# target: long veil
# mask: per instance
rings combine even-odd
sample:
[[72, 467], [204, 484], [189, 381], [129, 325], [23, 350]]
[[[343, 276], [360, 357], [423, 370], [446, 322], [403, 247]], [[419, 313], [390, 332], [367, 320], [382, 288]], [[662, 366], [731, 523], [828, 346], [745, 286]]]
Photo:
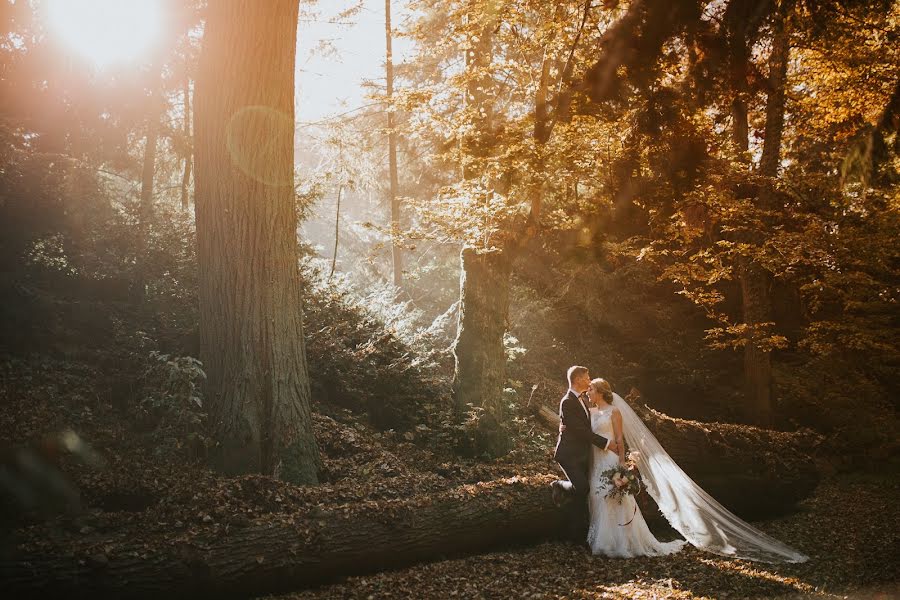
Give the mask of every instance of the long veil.
[[671, 525], [693, 546], [720, 555], [769, 563], [784, 562], [805, 562], [808, 557], [760, 531], [730, 512], [701, 488], [676, 464], [630, 406], [615, 393], [612, 405], [621, 411], [624, 438], [630, 448], [638, 451], [635, 461], [647, 490]]

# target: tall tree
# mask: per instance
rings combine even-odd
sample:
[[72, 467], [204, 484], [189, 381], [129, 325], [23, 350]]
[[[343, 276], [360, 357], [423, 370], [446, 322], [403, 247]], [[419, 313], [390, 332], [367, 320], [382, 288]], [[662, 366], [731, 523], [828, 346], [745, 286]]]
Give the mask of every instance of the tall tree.
[[190, 79], [185, 79], [182, 90], [183, 98], [183, 114], [182, 130], [184, 149], [184, 164], [181, 183], [181, 207], [183, 211], [189, 210], [189, 189], [190, 185], [193, 160], [193, 156], [191, 138], [191, 130]]
[[333, 276], [336, 268], [336, 264], [339, 245], [341, 202], [344, 185], [344, 177], [343, 144], [340, 138], [338, 140], [338, 147], [337, 162], [339, 167], [337, 177], [338, 181], [338, 185], [336, 197], [334, 246], [331, 267], [329, 274], [329, 279]]
[[[559, 182], [561, 172], [572, 174], [572, 155], [559, 156], [560, 147], [548, 149], [556, 130], [581, 139], [585, 131], [571, 132], [572, 83], [583, 70], [578, 54], [596, 34], [593, 22], [600, 12], [594, 1], [526, 2], [516, 8], [493, 0], [472, 0], [449, 3], [428, 2], [418, 31], [425, 48], [426, 78], [444, 70], [426, 65], [444, 61], [451, 70], [457, 58], [443, 55], [441, 49], [463, 47], [466, 70], [454, 77], [438, 81], [436, 92], [449, 100], [434, 104], [441, 112], [434, 120], [437, 146], [446, 150], [450, 165], [462, 176], [447, 188], [449, 201], [436, 211], [435, 224], [462, 241], [457, 333], [453, 347], [455, 360], [453, 388], [455, 408], [462, 417], [473, 409], [480, 416], [472, 450], [478, 454], [498, 455], [506, 451], [509, 441], [504, 429], [508, 399], [504, 398], [506, 355], [504, 336], [508, 323], [510, 277], [516, 259], [542, 226], [542, 209], [549, 196], [552, 208], [563, 202], [568, 182]], [[428, 43], [428, 32], [440, 27], [455, 43]]]
[[386, 73], [386, 92], [387, 112], [389, 175], [389, 196], [391, 212], [391, 227], [393, 278], [394, 285], [399, 288], [402, 283], [402, 259], [398, 239], [400, 227], [400, 201], [398, 193], [397, 154], [397, 139], [394, 98], [394, 73], [392, 47], [391, 0], [385, 0]]
[[[744, 374], [745, 402], [742, 411], [747, 419], [760, 425], [767, 426], [772, 424], [773, 387], [771, 357], [771, 348], [763, 341], [769, 336], [772, 319], [771, 275], [753, 256], [743, 256], [738, 261], [737, 272], [741, 290], [742, 317], [748, 334], [744, 348]], [[772, 21], [771, 51], [769, 61], [768, 95], [765, 113], [765, 137], [759, 172], [765, 179], [756, 198], [756, 208], [762, 211], [771, 210], [774, 195], [773, 180], [777, 175], [780, 158], [785, 108], [784, 90], [787, 69], [788, 39], [785, 29], [784, 6], [777, 6], [771, 15]], [[749, 92], [748, 79], [750, 68], [747, 31], [756, 32], [766, 14], [762, 13], [758, 3], [737, 0], [730, 3], [725, 14], [731, 71], [732, 101], [732, 135], [739, 154], [739, 161], [750, 167], [748, 110]], [[761, 245], [760, 231], [752, 231], [740, 241], [754, 245]]]
[[[511, 442], [504, 426], [506, 413], [502, 396], [506, 359], [503, 339], [506, 329], [512, 256], [498, 248], [467, 244], [460, 252], [460, 294], [457, 333], [453, 346], [455, 362], [453, 393], [456, 410], [461, 415], [473, 408], [483, 408], [472, 452], [497, 456], [507, 453]], [[465, 57], [467, 85], [465, 90], [466, 114], [472, 123], [471, 131], [461, 139], [462, 174], [471, 193], [477, 194], [483, 206], [489, 205], [494, 191], [490, 173], [483, 168], [485, 159], [490, 153], [492, 141], [492, 80], [490, 71], [493, 30], [496, 26], [496, 14], [488, 2], [479, 7], [475, 2], [465, 17], [468, 34], [468, 40]]]
[[[748, 419], [760, 425], [768, 426], [772, 425], [773, 400], [771, 350], [757, 341], [756, 337], [765, 337], [772, 322], [771, 274], [755, 261], [746, 259], [741, 266], [740, 273], [744, 323], [752, 328], [761, 328], [760, 335], [752, 334], [744, 349], [744, 369], [746, 394], [745, 413]], [[778, 174], [784, 125], [785, 91], [789, 44], [783, 11], [779, 7], [773, 18], [772, 50], [769, 60], [768, 95], [766, 104], [765, 139], [758, 172], [765, 178], [760, 188], [757, 204], [762, 211], [775, 210], [774, 200], [775, 196], [774, 181]]]
[[138, 247], [134, 296], [139, 302], [143, 301], [145, 293], [146, 263], [150, 231], [154, 210], [154, 181], [156, 169], [158, 139], [162, 120], [167, 106], [162, 93], [162, 62], [157, 60], [150, 70], [149, 110], [145, 130], [145, 145], [143, 153], [138, 230]]
[[305, 352], [298, 267], [297, 220], [294, 203], [294, 82], [298, 0], [237, 0], [209, 3], [201, 57], [195, 88], [195, 205], [198, 243], [201, 355], [207, 372], [210, 412], [218, 444], [213, 461], [227, 473], [264, 472], [298, 483], [316, 483], [320, 457], [311, 430], [310, 393]]

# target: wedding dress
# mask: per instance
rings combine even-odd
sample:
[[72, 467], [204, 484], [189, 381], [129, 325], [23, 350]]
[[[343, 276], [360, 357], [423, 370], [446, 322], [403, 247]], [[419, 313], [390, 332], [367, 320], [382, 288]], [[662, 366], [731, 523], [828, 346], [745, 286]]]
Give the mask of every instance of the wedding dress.
[[[681, 539], [670, 542], [659, 542], [649, 529], [633, 496], [625, 496], [622, 500], [605, 497], [611, 485], [600, 473], [616, 466], [619, 461], [618, 454], [594, 446], [591, 465], [589, 496], [590, 523], [588, 541], [593, 554], [614, 557], [627, 557], [665, 555], [678, 552], [686, 542]], [[614, 406], [603, 409], [591, 408], [590, 412], [592, 431], [610, 439], [614, 439], [613, 427], [611, 419]]]
[[[783, 562], [805, 562], [808, 557], [760, 531], [731, 513], [696, 484], [671, 458], [633, 410], [619, 395], [613, 394], [613, 405], [602, 410], [591, 409], [592, 428], [603, 436], [613, 439], [612, 409], [617, 408], [622, 416], [622, 433], [628, 448], [636, 453], [636, 462], [644, 485], [666, 519], [690, 544], [700, 549], [724, 556], [772, 563]], [[627, 495], [620, 505], [618, 499], [606, 499], [605, 481], [601, 481], [600, 474], [618, 463], [617, 454], [594, 447], [589, 498], [591, 518], [588, 540], [594, 553], [615, 556], [657, 555], [677, 552], [685, 542], [680, 540], [666, 543], [657, 541], [648, 528], [633, 498]]]

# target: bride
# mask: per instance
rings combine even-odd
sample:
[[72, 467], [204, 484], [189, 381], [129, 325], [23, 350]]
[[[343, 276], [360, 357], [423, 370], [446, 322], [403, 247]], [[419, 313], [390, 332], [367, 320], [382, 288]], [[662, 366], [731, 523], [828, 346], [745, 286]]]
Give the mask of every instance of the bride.
[[[599, 378], [591, 380], [588, 395], [595, 407], [590, 410], [592, 431], [616, 442], [618, 453], [594, 447], [590, 475], [589, 507], [590, 519], [588, 542], [594, 555], [617, 557], [665, 555], [677, 552], [687, 543], [704, 550], [725, 556], [767, 562], [805, 562], [807, 557], [753, 527], [730, 512], [705, 492], [679, 468], [627, 403], [614, 393], [606, 380]], [[601, 473], [625, 461], [625, 443], [632, 450], [645, 487], [671, 525], [686, 538], [662, 543], [650, 531], [633, 496], [625, 496], [622, 500], [606, 497], [610, 484]]]

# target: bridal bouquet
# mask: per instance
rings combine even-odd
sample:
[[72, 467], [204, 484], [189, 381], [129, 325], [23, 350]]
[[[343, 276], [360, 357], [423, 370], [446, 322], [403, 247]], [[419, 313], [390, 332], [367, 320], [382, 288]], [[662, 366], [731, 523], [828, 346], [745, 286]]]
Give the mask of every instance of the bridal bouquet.
[[636, 464], [630, 460], [624, 464], [616, 466], [601, 473], [601, 479], [605, 479], [608, 485], [608, 490], [605, 497], [612, 498], [616, 498], [621, 502], [626, 495], [637, 496], [641, 489], [642, 483]]

